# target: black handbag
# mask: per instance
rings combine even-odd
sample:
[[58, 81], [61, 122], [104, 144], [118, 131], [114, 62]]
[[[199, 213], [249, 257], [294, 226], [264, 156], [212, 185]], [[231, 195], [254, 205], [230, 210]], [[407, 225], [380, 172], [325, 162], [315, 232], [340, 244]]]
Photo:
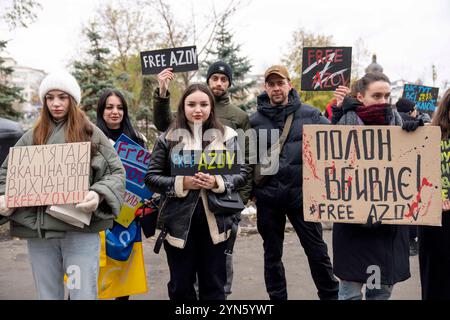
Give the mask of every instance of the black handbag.
[[209, 189], [207, 194], [208, 202], [208, 206], [211, 212], [217, 215], [230, 215], [234, 214], [239, 213], [245, 208], [245, 206], [238, 192], [234, 190], [232, 185], [225, 180], [225, 192], [221, 193], [215, 193], [210, 190]]
[[139, 219], [140, 224], [143, 232], [146, 238], [154, 236], [156, 231], [157, 226], [158, 214], [159, 212], [158, 207], [160, 198], [159, 196], [151, 199], [149, 205], [144, 204], [142, 207], [137, 210], [136, 215]]

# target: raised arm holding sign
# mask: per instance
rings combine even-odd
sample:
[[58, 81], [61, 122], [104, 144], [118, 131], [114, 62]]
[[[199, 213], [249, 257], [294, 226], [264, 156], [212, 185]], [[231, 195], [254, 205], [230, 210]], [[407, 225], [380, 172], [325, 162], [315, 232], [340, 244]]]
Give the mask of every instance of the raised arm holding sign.
[[339, 86], [349, 86], [350, 82], [351, 66], [351, 57], [352, 47], [304, 47], [303, 52], [301, 86], [302, 91], [330, 91], [335, 89]]

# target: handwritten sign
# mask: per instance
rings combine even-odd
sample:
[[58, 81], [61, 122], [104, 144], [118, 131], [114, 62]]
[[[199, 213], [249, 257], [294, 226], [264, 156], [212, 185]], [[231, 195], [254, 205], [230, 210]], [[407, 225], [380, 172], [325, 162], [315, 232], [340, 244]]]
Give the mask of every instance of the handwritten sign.
[[329, 91], [334, 90], [340, 85], [349, 86], [350, 82], [352, 47], [303, 47], [302, 65], [301, 90], [304, 91]]
[[173, 68], [173, 72], [182, 72], [198, 70], [198, 63], [196, 46], [190, 46], [188, 47], [183, 47], [150, 51], [142, 52], [140, 54], [141, 60], [142, 74], [146, 75], [151, 74], [156, 74], [169, 67]]
[[143, 203], [144, 199], [150, 199], [153, 193], [146, 187], [144, 179], [150, 162], [151, 155], [149, 152], [127, 136], [122, 134], [116, 142], [114, 146], [121, 160], [126, 172], [126, 190], [124, 198], [124, 203], [118, 216], [115, 221], [127, 228], [134, 219], [134, 215], [136, 211]]
[[10, 148], [8, 163], [6, 190], [5, 194], [8, 208], [80, 203], [89, 189], [90, 155], [90, 142], [75, 143], [39, 145], [20, 147], [14, 147]]
[[402, 97], [414, 102], [418, 111], [422, 113], [426, 113], [432, 116], [436, 108], [439, 90], [439, 88], [429, 87], [420, 85], [410, 84], [405, 84]]
[[440, 144], [441, 148], [441, 176], [442, 196], [442, 200], [450, 200], [450, 140], [442, 140]]
[[171, 155], [171, 175], [175, 176], [179, 175], [184, 176], [192, 176], [199, 172], [208, 173], [214, 175], [218, 174], [222, 175], [231, 174], [239, 174], [240, 170], [240, 166], [238, 162], [237, 152], [233, 151], [223, 150], [199, 151], [201, 150], [184, 150], [178, 153], [173, 152]]
[[366, 223], [369, 217], [386, 224], [441, 225], [441, 182], [439, 141], [441, 133], [439, 127], [422, 127], [408, 134], [399, 127], [375, 126], [329, 126], [307, 125], [303, 127], [303, 187], [304, 213], [305, 221], [328, 221], [350, 223]]

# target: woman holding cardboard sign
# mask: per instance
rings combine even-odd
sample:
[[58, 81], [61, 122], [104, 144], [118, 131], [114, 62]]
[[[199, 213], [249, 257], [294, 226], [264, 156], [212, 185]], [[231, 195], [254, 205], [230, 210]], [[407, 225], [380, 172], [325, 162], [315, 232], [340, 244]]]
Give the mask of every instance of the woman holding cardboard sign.
[[233, 151], [236, 145], [237, 133], [232, 129], [221, 124], [216, 118], [214, 106], [214, 97], [207, 86], [200, 84], [193, 84], [186, 89], [178, 105], [177, 116], [169, 129], [157, 139], [145, 180], [150, 190], [161, 194], [160, 220], [164, 226], [155, 246], [155, 252], [159, 251], [159, 247], [163, 240], [170, 271], [170, 280], [168, 287], [170, 300], [197, 300], [194, 285], [197, 274], [199, 286], [199, 299], [204, 300], [225, 300], [224, 286], [226, 279], [226, 253], [231, 254], [234, 240], [236, 236], [239, 213], [223, 214], [211, 211], [208, 202], [208, 192], [219, 194], [237, 189], [246, 183], [247, 171], [246, 165], [241, 165], [240, 174], [214, 175], [198, 172], [193, 176], [183, 175], [171, 176], [171, 155], [184, 150], [222, 150]]
[[[419, 226], [418, 230], [419, 244], [419, 260], [422, 295], [422, 300], [450, 300], [450, 201], [447, 194], [447, 200], [443, 200], [442, 213], [442, 227], [424, 226]], [[432, 121], [432, 125], [440, 126], [442, 135], [442, 140], [450, 140], [450, 88], [444, 94], [439, 104], [439, 107], [435, 113]]]
[[[67, 284], [71, 299], [96, 299], [100, 245], [99, 232], [112, 226], [113, 221], [119, 212], [123, 197], [125, 181], [124, 169], [114, 149], [103, 133], [89, 121], [79, 106], [81, 95], [80, 87], [74, 77], [66, 72], [51, 73], [41, 82], [39, 94], [43, 106], [40, 117], [32, 130], [30, 130], [17, 142], [16, 147], [26, 146], [62, 144], [77, 142], [91, 142], [91, 149], [89, 167], [89, 190], [83, 200], [71, 208], [73, 215], [85, 213], [89, 216], [89, 221], [83, 225], [69, 223], [50, 215], [47, 206], [21, 206], [14, 209], [8, 209], [5, 203], [5, 186], [8, 169], [8, 158], [3, 164], [0, 171], [0, 214], [7, 217], [11, 224], [11, 236], [28, 239], [28, 251], [38, 296], [39, 299], [64, 299], [64, 274], [68, 276]], [[53, 214], [64, 211], [65, 206], [52, 206]], [[59, 176], [58, 171], [54, 170], [48, 176]]]
[[[394, 225], [382, 225], [380, 221], [373, 222], [370, 215], [367, 224], [361, 225], [335, 223], [333, 229], [333, 263], [335, 275], [340, 279], [339, 300], [357, 300], [363, 298], [362, 289], [366, 283], [365, 295], [367, 300], [386, 300], [390, 298], [395, 283], [403, 281], [410, 277], [409, 264], [409, 232], [408, 226]], [[334, 94], [338, 106], [333, 108], [333, 118], [336, 118], [335, 110], [338, 115], [339, 121], [332, 121], [340, 125], [402, 125], [402, 121], [399, 115], [387, 102], [391, 92], [390, 81], [384, 74], [378, 72], [367, 74], [353, 85], [352, 92], [346, 87], [339, 87]], [[416, 130], [412, 126], [403, 127], [406, 131]]]

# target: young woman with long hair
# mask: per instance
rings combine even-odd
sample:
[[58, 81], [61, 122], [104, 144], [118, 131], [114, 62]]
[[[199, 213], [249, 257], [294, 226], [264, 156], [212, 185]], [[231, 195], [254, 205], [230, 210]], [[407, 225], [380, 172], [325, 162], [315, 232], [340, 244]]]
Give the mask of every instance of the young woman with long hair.
[[108, 138], [115, 142], [120, 136], [123, 133], [143, 147], [145, 147], [146, 139], [143, 135], [133, 128], [131, 121], [128, 114], [128, 108], [126, 100], [122, 93], [118, 90], [114, 89], [105, 89], [99, 98], [97, 105], [97, 115], [96, 124]]
[[[410, 277], [409, 258], [409, 231], [408, 226], [396, 225], [385, 225], [378, 222], [373, 223], [370, 216], [367, 223], [363, 225], [339, 223], [333, 223], [333, 266], [335, 275], [340, 279], [339, 294], [339, 300], [357, 300], [363, 298], [362, 289], [371, 275], [368, 268], [375, 265], [380, 271], [380, 288], [371, 288], [366, 285], [365, 296], [367, 300], [386, 300], [390, 298], [395, 283], [403, 281]], [[335, 93], [338, 105], [342, 110], [341, 119], [337, 121], [337, 125], [373, 125], [402, 126], [401, 116], [388, 103], [391, 91], [390, 80], [381, 72], [367, 74], [357, 81], [350, 93], [348, 88], [340, 87]]]
[[[109, 139], [113, 145], [119, 137], [124, 134], [140, 145], [141, 147], [146, 148], [146, 140], [145, 136], [134, 129], [128, 114], [128, 108], [126, 99], [119, 90], [110, 88], [103, 91], [100, 96], [97, 105], [97, 115], [96, 124]], [[105, 251], [114, 250], [122, 252], [124, 256], [130, 255], [136, 239], [140, 239], [140, 236], [134, 237], [127, 240], [120, 241], [120, 245], [118, 247], [116, 235], [124, 231], [123, 226], [119, 226], [115, 221], [113, 227], [107, 235], [103, 234], [106, 238], [106, 240], [110, 237], [116, 237], [115, 239], [109, 239], [110, 241], [105, 241], [105, 246], [101, 249]], [[125, 229], [132, 234], [136, 232], [140, 233], [141, 229], [137, 221], [133, 220]], [[135, 292], [136, 288], [129, 286], [122, 286], [122, 294], [129, 294]], [[116, 296], [116, 300], [128, 300], [130, 295], [123, 295], [121, 296]], [[103, 272], [101, 268], [100, 278], [102, 278]], [[105, 272], [109, 270], [106, 265]], [[145, 274], [145, 269], [141, 271]], [[134, 231], [129, 231], [131, 229]]]
[[245, 184], [248, 171], [246, 165], [241, 165], [240, 174], [224, 175], [214, 175], [198, 172], [193, 176], [171, 176], [171, 156], [176, 149], [183, 150], [203, 150], [207, 147], [211, 150], [235, 150], [237, 134], [234, 130], [221, 124], [216, 117], [214, 107], [214, 98], [208, 87], [202, 84], [192, 84], [184, 92], [178, 105], [176, 120], [171, 125], [168, 130], [157, 139], [153, 150], [149, 168], [145, 180], [147, 185], [152, 191], [160, 193], [162, 206], [159, 218], [164, 227], [163, 232], [158, 239], [165, 239], [164, 246], [170, 271], [170, 280], [168, 287], [170, 300], [196, 300], [197, 296], [193, 285], [198, 277], [199, 300], [225, 300], [224, 286], [226, 281], [226, 257], [225, 252], [230, 235], [239, 218], [239, 214], [226, 215], [216, 214], [210, 210], [207, 198], [207, 192], [223, 193], [228, 188], [236, 189]]
[[[80, 142], [91, 142], [91, 152], [89, 182], [89, 190], [84, 199], [74, 207], [92, 215], [90, 223], [81, 228], [65, 222], [46, 213], [47, 206], [22, 207], [11, 209], [6, 206], [5, 191], [6, 175], [8, 167], [8, 159], [5, 160], [0, 170], [0, 213], [4, 220], [10, 221], [10, 234], [14, 236], [27, 239], [29, 257], [39, 299], [64, 299], [64, 274], [77, 276], [78, 285], [68, 286], [70, 299], [96, 299], [100, 246], [99, 231], [110, 228], [120, 209], [124, 191], [125, 181], [124, 169], [115, 151], [103, 133], [89, 121], [79, 106], [81, 95], [80, 87], [74, 77], [66, 72], [56, 72], [48, 75], [41, 83], [39, 93], [42, 104], [41, 114], [33, 129], [24, 134], [15, 146], [47, 145]], [[72, 270], [77, 270], [77, 274], [72, 274]]]

